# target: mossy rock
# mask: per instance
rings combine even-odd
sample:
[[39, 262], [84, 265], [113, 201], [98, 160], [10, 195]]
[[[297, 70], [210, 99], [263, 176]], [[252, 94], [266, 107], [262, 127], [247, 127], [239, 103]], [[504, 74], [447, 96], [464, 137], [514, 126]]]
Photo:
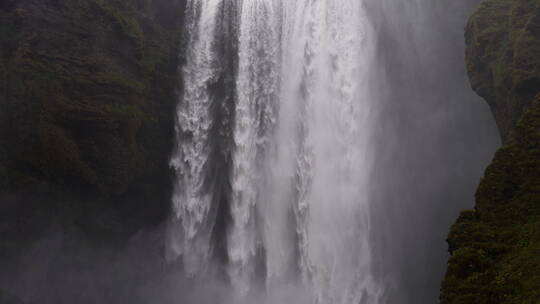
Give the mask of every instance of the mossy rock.
[[466, 29], [466, 41], [467, 45], [466, 56], [467, 66], [473, 89], [480, 95], [486, 99], [493, 112], [503, 140], [507, 141], [513, 132], [513, 128], [536, 94], [540, 85], [540, 22], [540, 3], [535, 0], [484, 0], [475, 14], [471, 17]]
[[21, 221], [15, 230], [38, 234], [45, 229], [41, 224], [86, 227], [85, 231], [91, 230], [92, 219], [81, 215], [87, 213], [106, 218], [113, 217], [125, 222], [110, 226], [110, 231], [101, 235], [113, 235], [120, 230], [133, 232], [146, 225], [157, 224], [164, 220], [168, 211], [171, 187], [168, 163], [174, 129], [174, 111], [177, 102], [176, 91], [179, 82], [177, 76], [185, 1], [145, 0], [58, 0], [52, 1], [20, 0], [16, 1], [0, 1], [0, 148], [0, 173], [5, 174], [0, 181], [0, 205], [8, 196], [15, 207], [8, 210], [14, 214], [4, 216], [15, 220], [22, 217], [31, 218], [43, 217], [43, 213], [56, 214], [32, 227]]
[[448, 241], [451, 255], [448, 265], [448, 269], [441, 290], [441, 304], [476, 304], [480, 303], [521, 304], [525, 303], [538, 304], [540, 299], [540, 94], [530, 104], [515, 128], [513, 135], [506, 145], [498, 151], [492, 163], [487, 170], [476, 194], [476, 210], [463, 212], [458, 221], [454, 224], [448, 237]]
[[477, 191], [475, 210], [464, 211], [452, 227], [448, 237], [450, 256], [447, 273], [442, 284], [440, 300], [442, 304], [525, 304], [540, 304], [540, 227], [540, 55], [540, 2], [533, 0], [484, 0], [467, 25], [466, 37], [467, 49], [467, 66], [472, 86], [489, 104], [495, 117], [504, 145], [498, 150]]

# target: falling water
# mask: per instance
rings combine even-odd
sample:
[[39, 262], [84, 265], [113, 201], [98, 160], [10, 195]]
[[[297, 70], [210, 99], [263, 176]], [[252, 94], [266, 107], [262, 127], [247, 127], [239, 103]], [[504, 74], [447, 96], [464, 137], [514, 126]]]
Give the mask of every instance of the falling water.
[[215, 101], [210, 91], [211, 86], [216, 80], [218, 68], [214, 46], [217, 17], [221, 0], [191, 0], [187, 5], [186, 23], [189, 48], [186, 55], [188, 61], [182, 70], [184, 89], [182, 99], [178, 106], [176, 126], [177, 142], [176, 150], [171, 160], [171, 167], [175, 170], [177, 179], [174, 185], [173, 206], [175, 211], [170, 231], [169, 254], [171, 260], [181, 254], [187, 272], [191, 275], [202, 272], [208, 261], [211, 250], [210, 238], [214, 222], [212, 181], [207, 172], [211, 147], [210, 129], [212, 125], [211, 106]]
[[[236, 99], [233, 116], [232, 165], [230, 176], [231, 191], [228, 206], [229, 222], [226, 226], [226, 271], [230, 282], [240, 296], [253, 292], [253, 282], [264, 281], [268, 289], [289, 282], [298, 282], [311, 292], [314, 301], [318, 303], [376, 303], [379, 292], [372, 273], [369, 237], [369, 211], [370, 139], [374, 100], [369, 91], [368, 80], [373, 44], [370, 26], [361, 0], [248, 0], [239, 2], [238, 65], [236, 73]], [[203, 271], [202, 266], [209, 265], [215, 216], [212, 195], [212, 180], [207, 171], [212, 141], [209, 130], [212, 125], [211, 105], [215, 102], [210, 87], [219, 65], [212, 47], [219, 8], [218, 0], [192, 0], [189, 6], [188, 34], [190, 41], [186, 65], [183, 70], [184, 92], [178, 108], [178, 148], [171, 162], [177, 173], [174, 196], [175, 215], [171, 234], [176, 235], [168, 248], [181, 257], [188, 272], [193, 275]]]
[[241, 10], [239, 46], [239, 66], [237, 80], [237, 98], [234, 134], [235, 151], [233, 159], [231, 212], [232, 216], [232, 222], [228, 237], [228, 251], [230, 262], [230, 276], [233, 283], [240, 288], [242, 293], [247, 293], [249, 286], [254, 274], [258, 242], [260, 238], [257, 230], [256, 215], [256, 207], [258, 202], [263, 203], [260, 194], [264, 186], [265, 164], [266, 155], [271, 145], [270, 136], [276, 121], [276, 109], [278, 105], [279, 81], [279, 65], [278, 60], [279, 48], [277, 8], [272, 0], [252, 0], [243, 2]]
[[[279, 144], [296, 141], [296, 194], [294, 205], [299, 244], [300, 266], [304, 279], [314, 287], [316, 299], [321, 303], [355, 303], [377, 296], [370, 268], [368, 177], [370, 172], [368, 143], [370, 132], [371, 97], [368, 90], [367, 81], [371, 53], [369, 45], [369, 24], [363, 13], [362, 2], [353, 0], [329, 1], [290, 1], [286, 8], [284, 43], [284, 57], [283, 82], [285, 87], [282, 103], [289, 104], [285, 111], [296, 105], [298, 113], [295, 118], [297, 127], [296, 138], [291, 140], [286, 129], [281, 134], [286, 137]], [[284, 165], [291, 164], [288, 159]]]

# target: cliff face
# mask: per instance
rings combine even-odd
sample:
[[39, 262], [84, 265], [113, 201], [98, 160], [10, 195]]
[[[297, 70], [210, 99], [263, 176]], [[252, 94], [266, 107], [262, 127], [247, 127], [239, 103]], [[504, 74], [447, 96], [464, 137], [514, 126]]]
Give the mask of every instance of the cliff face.
[[56, 0], [52, 1], [30, 0], [0, 0], [0, 224], [0, 234], [19, 240], [55, 225], [73, 227], [86, 233], [105, 235], [126, 235], [146, 225], [159, 222], [166, 216], [170, 199], [168, 159], [172, 143], [174, 108], [176, 104], [177, 71], [184, 1], [154, 0]]
[[535, 0], [489, 0], [483, 2], [477, 11], [471, 18], [466, 30], [466, 57], [468, 71], [473, 89], [488, 102], [496, 119], [503, 141], [507, 142], [516, 124], [539, 90], [540, 86], [540, 26], [539, 2]]
[[470, 20], [467, 29], [467, 63], [473, 88], [487, 100], [495, 116], [504, 144], [496, 154], [477, 191], [475, 210], [464, 211], [452, 227], [448, 237], [449, 250], [451, 255], [441, 291], [441, 304], [492, 303], [537, 303], [540, 298], [540, 208], [540, 18], [540, 2], [533, 0], [489, 0], [484, 2]]

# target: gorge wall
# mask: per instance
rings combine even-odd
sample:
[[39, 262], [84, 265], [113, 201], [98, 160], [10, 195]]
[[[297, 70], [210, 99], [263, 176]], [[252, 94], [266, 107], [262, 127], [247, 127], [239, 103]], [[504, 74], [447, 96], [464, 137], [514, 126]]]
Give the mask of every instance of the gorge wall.
[[142, 230], [162, 225], [169, 213], [171, 189], [168, 161], [172, 145], [176, 91], [180, 89], [177, 68], [182, 59], [182, 33], [185, 0], [53, 0], [1, 0], [0, 6], [0, 303], [20, 303], [11, 295], [15, 295], [27, 303], [57, 303], [64, 300], [80, 303], [117, 302], [138, 299], [140, 295], [127, 296], [123, 290], [140, 290], [145, 282], [158, 279], [148, 274], [158, 272], [162, 258], [162, 240], [145, 237], [133, 250], [133, 237]]
[[496, 119], [504, 145], [496, 154], [476, 193], [476, 205], [474, 210], [464, 211], [452, 227], [448, 237], [449, 250], [451, 254], [446, 275], [442, 285], [440, 301], [444, 304], [487, 303], [537, 303], [540, 298], [540, 202], [540, 71], [540, 7], [539, 1], [517, 0], [486, 0], [469, 21], [466, 32], [467, 48], [467, 65], [473, 88], [488, 102]]
[[146, 226], [162, 222], [169, 212], [170, 192], [168, 156], [172, 147], [173, 119], [178, 83], [177, 67], [183, 20], [183, 1], [108, 1], [90, 0], [20, 1], [0, 0], [0, 151], [0, 215], [3, 224], [0, 233], [16, 243], [35, 238], [47, 229], [75, 229], [99, 239], [125, 237]]

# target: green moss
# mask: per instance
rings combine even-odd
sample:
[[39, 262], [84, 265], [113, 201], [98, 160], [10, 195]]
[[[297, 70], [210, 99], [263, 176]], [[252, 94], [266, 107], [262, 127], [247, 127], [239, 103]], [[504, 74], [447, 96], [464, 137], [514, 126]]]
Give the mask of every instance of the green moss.
[[491, 0], [483, 3], [468, 25], [468, 65], [473, 85], [488, 101], [492, 107], [506, 144], [497, 152], [494, 160], [488, 169], [476, 195], [476, 211], [464, 211], [452, 227], [448, 240], [451, 257], [441, 291], [441, 304], [491, 303], [515, 304], [522, 303], [538, 304], [540, 287], [540, 192], [540, 96], [531, 101], [531, 95], [540, 92], [537, 80], [540, 47], [540, 39], [534, 32], [539, 30], [540, 8], [537, 2], [526, 0], [515, 1], [505, 0]]
[[166, 63], [167, 61], [167, 55], [164, 50], [158, 47], [152, 46], [146, 46], [143, 52], [143, 55], [139, 63], [142, 70], [145, 75], [149, 76], [153, 75], [156, 71], [157, 67]]
[[110, 18], [117, 24], [125, 35], [135, 40], [139, 46], [142, 46], [142, 42], [144, 38], [144, 34], [139, 24], [130, 11], [125, 9], [121, 10], [113, 5], [112, 5], [110, 1], [100, 0], [95, 0], [95, 2], [107, 15]]
[[440, 300], [442, 304], [538, 304], [540, 299], [540, 189], [540, 94], [540, 56], [540, 38], [537, 33], [540, 29], [540, 4], [533, 0], [485, 0], [471, 19], [467, 27], [467, 65], [473, 88], [487, 100], [493, 111], [505, 145], [497, 152], [476, 193], [476, 210], [464, 211], [452, 227], [448, 237], [450, 256], [447, 272], [442, 284]]
[[[44, 225], [53, 221], [38, 210], [44, 210], [75, 225], [68, 209], [81, 214], [86, 205], [101, 210], [105, 208], [119, 214], [126, 214], [122, 208], [128, 208], [135, 218], [128, 216], [122, 226], [126, 230], [139, 230], [139, 225], [165, 216], [169, 201], [168, 165], [175, 99], [177, 57], [183, 16], [182, 1], [96, 0], [57, 0], [53, 1], [12, 1], [15, 7], [0, 11], [0, 172], [5, 177], [0, 179], [0, 196], [6, 194], [23, 200], [30, 196], [24, 217], [28, 221], [9, 224], [28, 235], [37, 234], [46, 227], [29, 228], [26, 223], [38, 218]], [[148, 207], [143, 202], [156, 201], [153, 215], [148, 215]], [[168, 21], [152, 19], [163, 15], [171, 17]], [[14, 235], [3, 230], [3, 224], [0, 235]], [[20, 217], [10, 216], [9, 221]]]
[[93, 78], [89, 78], [99, 85], [105, 85], [109, 86], [118, 87], [132, 93], [139, 94], [141, 95], [145, 93], [146, 87], [145, 85], [138, 81], [134, 80], [119, 73], [107, 73], [100, 73], [96, 74]]
[[441, 290], [441, 304], [476, 304], [480, 303], [521, 304], [525, 303], [538, 304], [540, 296], [540, 219], [540, 94], [531, 105], [517, 125], [514, 136], [511, 141], [498, 151], [493, 162], [487, 170], [476, 195], [477, 204], [475, 211], [464, 211], [453, 226], [448, 237], [451, 257], [448, 263], [448, 268]]
[[106, 104], [105, 107], [105, 111], [113, 116], [117, 119], [122, 120], [129, 119], [144, 120], [148, 120], [149, 118], [139, 107], [134, 105], [116, 104]]
[[536, 0], [484, 0], [467, 25], [467, 65], [473, 88], [488, 101], [494, 113], [503, 141], [509, 140], [513, 128], [531, 100], [537, 92], [540, 85], [540, 56], [540, 39], [538, 39], [538, 33], [540, 29], [540, 6]]

